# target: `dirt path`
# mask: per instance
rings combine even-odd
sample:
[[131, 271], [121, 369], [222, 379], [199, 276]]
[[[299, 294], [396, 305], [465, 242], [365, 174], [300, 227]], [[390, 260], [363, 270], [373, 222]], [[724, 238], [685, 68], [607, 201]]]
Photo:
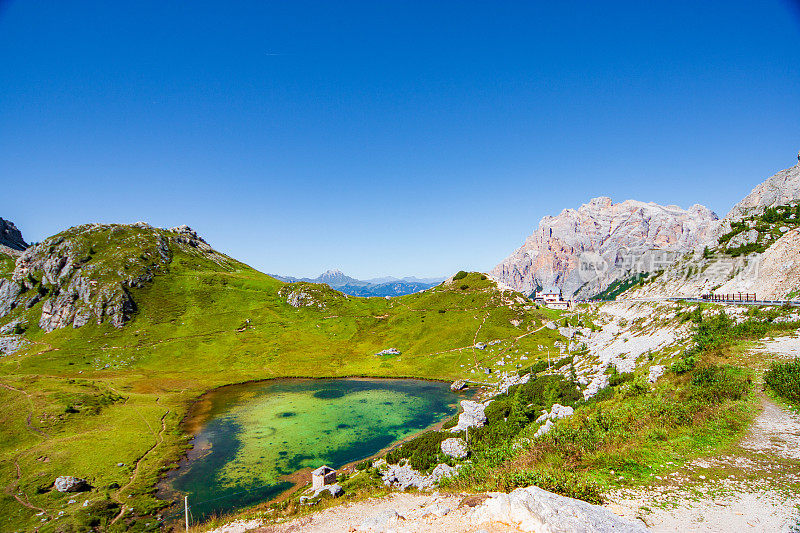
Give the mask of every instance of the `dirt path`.
[[14, 499], [23, 506], [33, 510], [39, 511], [45, 514], [49, 517], [52, 517], [48, 510], [34, 505], [29, 502], [26, 495], [23, 493], [18, 493], [18, 489], [22, 474], [18, 461], [14, 458], [14, 464], [16, 471], [16, 480], [6, 487], [5, 491], [8, 495], [13, 496]]
[[26, 419], [26, 423], [29, 430], [37, 434], [42, 437], [48, 437], [47, 433], [36, 427], [31, 424], [33, 413], [33, 402], [30, 394], [23, 390], [11, 386], [4, 383], [0, 382], [0, 387], [25, 395], [30, 407], [29, 412]]
[[629, 518], [641, 518], [653, 532], [683, 531], [690, 532], [788, 532], [800, 522], [800, 417], [761, 394], [761, 410], [747, 434], [730, 455], [698, 459], [654, 480], [654, 485], [644, 490], [621, 490], [614, 493], [608, 506], [612, 511]]
[[122, 497], [124, 491], [134, 483], [138, 475], [141, 463], [145, 458], [163, 442], [164, 438], [164, 433], [166, 429], [166, 417], [170, 412], [169, 408], [161, 417], [161, 429], [156, 436], [156, 441], [136, 462], [132, 473], [128, 483], [116, 491], [116, 492], [113, 496], [116, 501], [122, 505], [119, 513], [112, 521], [109, 525], [112, 525], [118, 521], [124, 515], [127, 510]]

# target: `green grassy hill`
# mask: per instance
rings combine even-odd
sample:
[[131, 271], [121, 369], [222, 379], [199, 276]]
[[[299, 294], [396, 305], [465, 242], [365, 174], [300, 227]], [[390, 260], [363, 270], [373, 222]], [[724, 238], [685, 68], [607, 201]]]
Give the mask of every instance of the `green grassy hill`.
[[[179, 425], [191, 402], [207, 390], [230, 383], [289, 376], [318, 377], [354, 376], [417, 377], [450, 380], [460, 378], [487, 379], [480, 369], [501, 357], [517, 366], [530, 364], [559, 338], [557, 333], [542, 326], [557, 313], [533, 308], [519, 293], [498, 290], [494, 282], [475, 272], [423, 292], [391, 299], [348, 297], [325, 286], [305, 283], [284, 284], [220, 253], [181, 232], [138, 226], [77, 227], [39, 243], [19, 261], [29, 263], [18, 305], [0, 320], [0, 328], [15, 322], [25, 327], [25, 348], [0, 358], [0, 478], [0, 530], [71, 530], [103, 519], [121, 530], [154, 527], [153, 515], [163, 505], [154, 494], [158, 476], [180, 458], [189, 440]], [[74, 306], [74, 315], [89, 318], [48, 332], [40, 326], [43, 309], [60, 301]], [[59, 474], [87, 478], [95, 489], [78, 495], [61, 494], [49, 488]], [[124, 319], [112, 319], [107, 307], [117, 296], [131, 299]], [[0, 258], [0, 278], [10, 280], [13, 263]], [[402, 354], [378, 356], [377, 351], [396, 347]], [[90, 287], [75, 297], [69, 291], [78, 285]], [[473, 348], [477, 342], [501, 341], [483, 349]], [[66, 265], [52, 273], [54, 260]], [[116, 518], [123, 507], [133, 509]]]

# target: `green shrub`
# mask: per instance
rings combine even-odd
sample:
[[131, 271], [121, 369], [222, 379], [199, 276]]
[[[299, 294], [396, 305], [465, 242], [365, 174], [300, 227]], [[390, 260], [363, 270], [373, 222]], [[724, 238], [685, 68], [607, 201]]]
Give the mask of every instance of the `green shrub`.
[[453, 436], [449, 432], [437, 431], [430, 431], [422, 434], [389, 452], [386, 456], [386, 461], [391, 464], [396, 464], [402, 459], [407, 459], [412, 468], [421, 472], [426, 472], [435, 466], [440, 462], [446, 462], [446, 458], [441, 452], [440, 445], [442, 441]]
[[615, 367], [613, 372], [609, 378], [609, 386], [617, 386], [630, 381], [634, 380], [634, 374], [631, 372], [622, 373], [618, 373]]
[[527, 383], [510, 387], [507, 395], [499, 395], [486, 408], [487, 425], [481, 428], [470, 430], [470, 445], [475, 451], [485, 454], [494, 454], [493, 449], [504, 446], [527, 425], [541, 414], [542, 410], [548, 409], [555, 403], [566, 405], [574, 405], [581, 397], [574, 382], [565, 379], [559, 375], [536, 376]]
[[795, 404], [800, 404], [800, 358], [787, 363], [772, 363], [771, 367], [764, 375], [765, 382], [776, 394]]
[[743, 370], [737, 367], [712, 365], [695, 370], [691, 379], [691, 397], [702, 402], [719, 403], [725, 400], [739, 400], [749, 391], [752, 381], [749, 375]]
[[574, 361], [574, 356], [570, 355], [557, 360], [552, 361], [548, 361], [548, 359], [543, 359], [526, 368], [518, 370], [518, 375], [522, 376], [529, 373], [533, 375], [546, 370], [549, 368], [553, 369], [557, 369], [565, 365], [570, 364]]
[[698, 358], [694, 351], [688, 350], [683, 352], [683, 354], [680, 360], [674, 363], [670, 366], [670, 370], [674, 373], [679, 375], [691, 371], [697, 366]]
[[460, 271], [453, 276], [453, 280], [456, 281], [463, 279], [467, 277], [468, 273], [464, 271]]
[[462, 284], [460, 287], [461, 290], [465, 290], [469, 288], [469, 285], [467, 284]]
[[111, 500], [101, 500], [91, 503], [86, 507], [76, 512], [75, 517], [78, 524], [88, 527], [104, 526], [115, 517], [119, 510], [119, 504]]
[[498, 480], [498, 484], [503, 490], [508, 491], [518, 487], [524, 487], [535, 485], [543, 489], [565, 496], [578, 499], [599, 505], [604, 501], [601, 489], [599, 485], [576, 474], [568, 471], [548, 472], [543, 472], [535, 470], [517, 470], [503, 473]]
[[620, 387], [620, 391], [624, 398], [628, 398], [645, 394], [647, 394], [650, 390], [648, 383], [643, 376], [636, 377], [638, 378], [628, 380]]

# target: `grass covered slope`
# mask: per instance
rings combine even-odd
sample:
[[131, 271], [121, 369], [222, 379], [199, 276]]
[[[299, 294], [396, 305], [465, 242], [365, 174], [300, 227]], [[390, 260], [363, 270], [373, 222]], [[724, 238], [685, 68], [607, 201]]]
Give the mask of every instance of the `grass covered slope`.
[[[24, 325], [26, 348], [0, 358], [0, 485], [0, 529], [67, 529], [114, 523], [111, 529], [148, 529], [156, 525], [153, 515], [161, 505], [154, 493], [158, 475], [181, 456], [189, 438], [180, 431], [180, 422], [190, 402], [205, 391], [226, 384], [277, 377], [400, 376], [446, 379], [467, 378], [488, 379], [480, 370], [502, 355], [505, 364], [521, 365], [538, 346], [552, 346], [558, 335], [541, 324], [555, 313], [531, 308], [520, 294], [498, 290], [493, 281], [475, 272], [418, 294], [389, 299], [347, 297], [321, 284], [285, 284], [218, 253], [204, 249], [179, 232], [139, 226], [96, 226], [65, 232], [38, 245], [23, 298], [30, 298], [0, 319], [0, 327], [13, 321]], [[90, 318], [80, 327], [61, 327], [48, 332], [40, 326], [44, 306], [67, 293], [75, 277], [126, 293], [135, 305], [122, 327], [115, 327], [93, 291], [86, 300]], [[51, 490], [52, 481], [61, 474], [86, 478], [95, 489], [76, 497]], [[88, 259], [61, 278], [48, 269], [48, 261], [63, 251], [67, 266]], [[475, 348], [476, 343], [498, 341], [488, 349]], [[401, 354], [375, 355], [390, 346]], [[78, 298], [74, 310], [78, 317], [83, 300]], [[44, 296], [30, 304], [35, 294]]]

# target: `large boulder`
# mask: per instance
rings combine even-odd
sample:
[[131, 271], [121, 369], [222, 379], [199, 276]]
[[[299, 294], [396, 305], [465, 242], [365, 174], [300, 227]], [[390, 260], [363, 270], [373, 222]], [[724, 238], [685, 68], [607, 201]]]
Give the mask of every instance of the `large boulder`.
[[468, 456], [467, 444], [463, 439], [457, 438], [448, 438], [441, 442], [441, 449], [444, 454], [458, 459], [462, 459]]
[[334, 484], [332, 485], [327, 485], [323, 487], [318, 489], [314, 492], [313, 497], [315, 498], [327, 491], [332, 497], [336, 498], [343, 495], [344, 491], [342, 487], [338, 484]]
[[525, 532], [549, 533], [579, 532], [584, 533], [646, 533], [644, 525], [618, 516], [602, 506], [590, 504], [583, 501], [554, 494], [535, 486], [517, 489], [508, 494], [502, 493], [490, 493], [491, 497], [473, 511], [473, 523], [500, 522], [512, 525]]
[[654, 383], [663, 375], [665, 368], [663, 365], [654, 365], [649, 367], [649, 371], [648, 380], [650, 383]]
[[66, 493], [67, 492], [82, 492], [90, 489], [88, 482], [84, 479], [77, 478], [72, 476], [59, 476], [54, 483], [55, 490]]
[[461, 400], [461, 406], [463, 411], [459, 416], [457, 425], [451, 429], [451, 432], [457, 432], [466, 430], [469, 427], [481, 427], [485, 425], [487, 421], [486, 416], [484, 412], [485, 406], [481, 403], [469, 400]]

